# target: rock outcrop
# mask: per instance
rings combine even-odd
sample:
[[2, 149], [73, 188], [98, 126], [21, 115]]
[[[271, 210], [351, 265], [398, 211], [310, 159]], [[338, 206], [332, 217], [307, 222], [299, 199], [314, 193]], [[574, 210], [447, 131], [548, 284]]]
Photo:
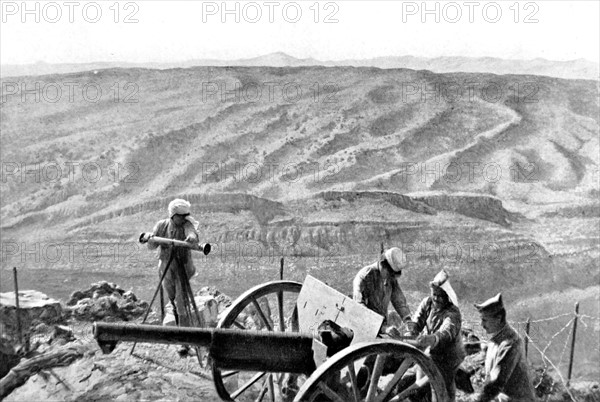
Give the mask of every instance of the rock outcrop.
[[70, 299], [67, 303], [67, 311], [70, 316], [80, 321], [115, 320], [129, 321], [142, 315], [148, 307], [148, 303], [139, 300], [133, 292], [124, 290], [115, 284], [102, 281], [91, 285], [89, 289], [82, 291], [77, 291], [72, 294]]
[[[62, 307], [59, 301], [53, 299], [38, 291], [32, 290], [19, 291], [19, 319], [22, 332], [24, 337], [28, 339], [30, 328], [42, 323], [49, 325], [64, 322], [65, 315]], [[13, 340], [18, 339], [16, 302], [14, 292], [9, 292], [5, 293], [0, 293], [0, 332], [6, 337]]]
[[501, 200], [495, 197], [481, 194], [426, 194], [412, 197], [416, 201], [421, 202], [438, 211], [449, 211], [470, 217], [484, 220], [498, 224], [502, 226], [510, 226], [511, 223], [519, 219], [519, 215], [508, 211], [504, 208]]
[[231, 305], [232, 301], [230, 297], [222, 293], [217, 289], [213, 287], [202, 287], [196, 294], [195, 298], [198, 308], [204, 316], [206, 326], [215, 327], [222, 313]]
[[[126, 292], [116, 284], [103, 281], [92, 285], [87, 289], [73, 292], [62, 315], [69, 317], [68, 326], [39, 324], [31, 329], [40, 337], [24, 357], [18, 353], [13, 345], [0, 339], [0, 367], [4, 370], [0, 374], [0, 398], [8, 401], [51, 400], [165, 400], [192, 400], [215, 401], [220, 399], [215, 395], [212, 382], [208, 378], [208, 367], [199, 367], [196, 359], [181, 359], [172, 346], [156, 344], [139, 344], [136, 350], [135, 359], [130, 356], [130, 343], [121, 343], [111, 355], [103, 355], [90, 333], [90, 320], [135, 320], [147, 309], [147, 303], [139, 300], [132, 292]], [[219, 315], [231, 304], [231, 299], [213, 287], [204, 287], [197, 292], [194, 298], [207, 326], [216, 326]], [[39, 293], [36, 304], [30, 302], [25, 305], [41, 305], [42, 300], [52, 300], [46, 304], [61, 308], [58, 301], [41, 297]], [[3, 305], [8, 304], [9, 295], [3, 296]], [[157, 313], [153, 312], [151, 321], [156, 323]]]

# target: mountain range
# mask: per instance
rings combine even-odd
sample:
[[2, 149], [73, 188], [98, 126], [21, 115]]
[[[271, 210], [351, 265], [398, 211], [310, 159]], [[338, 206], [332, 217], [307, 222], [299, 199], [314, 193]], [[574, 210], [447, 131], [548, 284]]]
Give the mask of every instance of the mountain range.
[[352, 59], [333, 61], [322, 61], [311, 58], [296, 58], [282, 52], [277, 52], [253, 58], [228, 60], [208, 59], [198, 59], [174, 62], [154, 62], [140, 63], [118, 62], [71, 63], [55, 64], [42, 62], [22, 65], [8, 64], [0, 66], [0, 77], [33, 76], [52, 74], [59, 74], [113, 68], [143, 68], [158, 69], [187, 68], [197, 66], [236, 66], [281, 67], [321, 66], [334, 67], [348, 66], [363, 67], [373, 67], [385, 69], [397, 69], [402, 68], [416, 70], [427, 70], [438, 73], [463, 72], [481, 73], [538, 75], [569, 79], [581, 79], [598, 80], [600, 76], [599, 64], [585, 59], [581, 59], [565, 61], [554, 61], [541, 58], [530, 60], [516, 60], [488, 57], [468, 57], [448, 56], [432, 58], [409, 56], [393, 56], [364, 59]]

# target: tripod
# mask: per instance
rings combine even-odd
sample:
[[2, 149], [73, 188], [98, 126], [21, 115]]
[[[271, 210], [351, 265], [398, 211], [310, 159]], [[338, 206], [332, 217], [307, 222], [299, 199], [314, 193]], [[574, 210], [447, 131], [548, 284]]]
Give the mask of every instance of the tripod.
[[[163, 282], [170, 268], [175, 270], [176, 277], [179, 281], [183, 302], [183, 311], [178, 311], [174, 298], [171, 302], [176, 312], [176, 321], [179, 326], [181, 322], [181, 316], [184, 314], [190, 326], [204, 327], [204, 321], [198, 310], [187, 274], [176, 252], [178, 248], [190, 248], [179, 245], [180, 242], [172, 241], [169, 245], [170, 255], [169, 259], [161, 276], [160, 280], [149, 305], [145, 313], [142, 323], [143, 325], [146, 321], [159, 291], [161, 295], [161, 320], [164, 320]], [[200, 366], [204, 367], [202, 361], [202, 356], [199, 347], [194, 347]], [[130, 356], [134, 352], [136, 344], [135, 342], [130, 352]], [[174, 260], [176, 262], [175, 267], [171, 268]]]

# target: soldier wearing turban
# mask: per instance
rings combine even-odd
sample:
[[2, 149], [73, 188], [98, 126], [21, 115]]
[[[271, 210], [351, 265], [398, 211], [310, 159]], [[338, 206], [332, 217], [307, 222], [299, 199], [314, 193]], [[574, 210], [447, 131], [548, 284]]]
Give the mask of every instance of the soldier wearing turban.
[[456, 294], [450, 284], [447, 272], [443, 270], [438, 273], [430, 284], [431, 295], [421, 302], [413, 318], [415, 325], [412, 331], [413, 336], [419, 335], [417, 339], [419, 346], [425, 349], [429, 347], [429, 354], [443, 376], [450, 401], [454, 401], [456, 392], [455, 379], [459, 366], [466, 356], [461, 333], [462, 320]]
[[[196, 271], [193, 262], [190, 249], [166, 247], [152, 242], [148, 242], [148, 248], [152, 250], [158, 248], [159, 270], [159, 277], [163, 274], [171, 257], [171, 253], [175, 253], [162, 284], [163, 289], [169, 300], [175, 317], [175, 322], [180, 326], [190, 326], [189, 318], [186, 313], [187, 305], [184, 292], [185, 281], [189, 281]], [[181, 199], [174, 199], [168, 206], [169, 218], [158, 221], [153, 229], [152, 236], [155, 236], [185, 241], [191, 243], [198, 243], [199, 239], [197, 230], [198, 222], [191, 217], [190, 212], [191, 205], [188, 201]], [[184, 354], [188, 348], [183, 347], [180, 353]]]

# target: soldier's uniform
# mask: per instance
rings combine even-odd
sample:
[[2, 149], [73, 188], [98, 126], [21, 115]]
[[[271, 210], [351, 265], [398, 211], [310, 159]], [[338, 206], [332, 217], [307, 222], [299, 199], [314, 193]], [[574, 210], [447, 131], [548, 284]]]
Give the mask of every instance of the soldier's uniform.
[[[171, 253], [175, 253], [162, 284], [164, 290], [173, 308], [177, 322], [179, 326], [190, 326], [189, 319], [185, 313], [186, 307], [184, 285], [196, 272], [191, 255], [191, 250], [182, 248], [174, 248], [162, 246], [148, 241], [148, 249], [154, 249], [159, 248], [158, 254], [159, 264], [159, 278], [163, 273], [171, 256]], [[182, 225], [176, 225], [171, 218], [176, 214], [189, 214], [190, 205], [187, 201], [176, 199], [169, 204], [169, 212], [170, 218], [159, 221], [155, 226], [152, 233], [154, 236], [167, 238], [184, 241], [187, 238], [192, 238], [194, 242], [198, 242], [197, 222], [188, 216]]]
[[[505, 323], [504, 327], [492, 336], [487, 346], [485, 365], [486, 376], [483, 389], [477, 396], [476, 401], [481, 402], [497, 401], [502, 402], [535, 402], [534, 393], [529, 374], [522, 339], [518, 334], [509, 324]], [[504, 310], [501, 293], [481, 304], [474, 305], [482, 315], [495, 316]]]
[[410, 311], [405, 297], [395, 278], [391, 277], [386, 280], [383, 279], [380, 271], [375, 263], [361, 269], [355, 278], [353, 285], [353, 299], [359, 303], [364, 305], [371, 310], [381, 315], [385, 318], [387, 324], [388, 308], [389, 304], [392, 304], [400, 316], [405, 321], [410, 318]]
[[[381, 315], [386, 319], [385, 323], [387, 324], [388, 309], [390, 302], [405, 323], [410, 319], [410, 311], [405, 297], [401, 289], [394, 276], [386, 276], [382, 271], [380, 261], [361, 269], [354, 278], [353, 285], [353, 299], [364, 306]], [[403, 255], [400, 249], [394, 247], [387, 250], [382, 256], [381, 260], [386, 260], [394, 272], [401, 272]]]
[[424, 335], [435, 335], [435, 342], [430, 349], [430, 355], [445, 380], [449, 401], [454, 401], [456, 392], [455, 377], [459, 366], [466, 356], [461, 334], [462, 320], [456, 296], [450, 284], [446, 273], [442, 270], [430, 284], [441, 289], [448, 295], [449, 303], [441, 309], [436, 309], [431, 296], [423, 300], [413, 318], [415, 325], [412, 335], [416, 335], [424, 331]]

